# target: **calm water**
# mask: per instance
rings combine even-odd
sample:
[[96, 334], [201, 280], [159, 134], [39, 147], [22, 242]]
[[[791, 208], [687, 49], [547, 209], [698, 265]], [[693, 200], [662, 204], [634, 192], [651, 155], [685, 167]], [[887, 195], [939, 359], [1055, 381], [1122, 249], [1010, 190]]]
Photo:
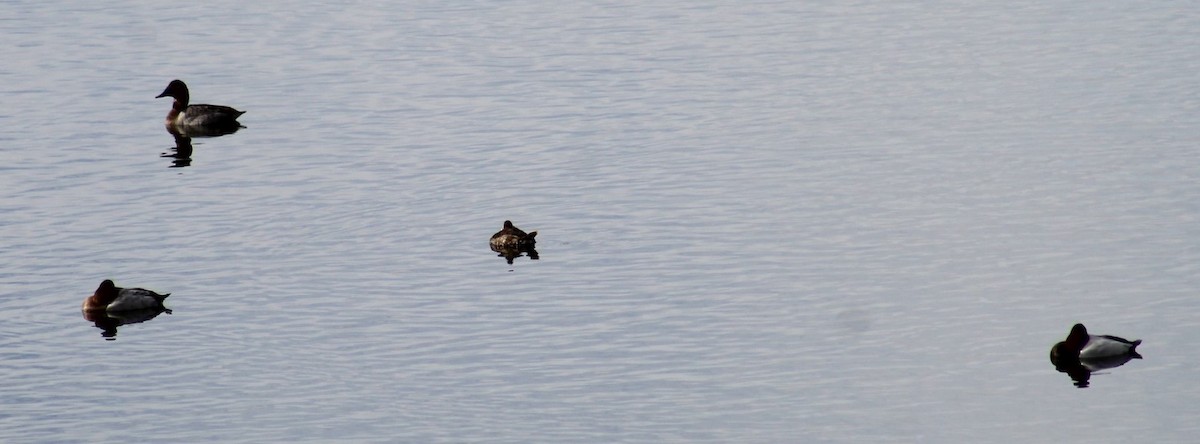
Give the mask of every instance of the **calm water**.
[[[1200, 89], [1200, 7], [1187, 2], [524, 2], [190, 3], [17, 1], [0, 4], [0, 312], [0, 442], [598, 442], [1190, 442], [1200, 431], [1196, 380], [1200, 342]], [[190, 83], [193, 101], [244, 108], [245, 131], [195, 141], [190, 163], [167, 157], [176, 142], [161, 127], [170, 99], [153, 99], [175, 77]], [[1144, 339], [1143, 358], [1093, 375], [1084, 390], [1050, 364], [1047, 352], [1077, 321], [1101, 333]], [[111, 341], [79, 312], [79, 303], [104, 279], [169, 292], [173, 313], [121, 327]], [[540, 260], [497, 258], [486, 242], [506, 218], [539, 234]]]

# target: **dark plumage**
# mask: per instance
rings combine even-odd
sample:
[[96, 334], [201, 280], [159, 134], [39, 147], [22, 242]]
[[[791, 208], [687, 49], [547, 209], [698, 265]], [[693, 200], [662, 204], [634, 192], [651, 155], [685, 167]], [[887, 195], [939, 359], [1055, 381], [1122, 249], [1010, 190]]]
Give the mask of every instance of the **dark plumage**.
[[1085, 327], [1081, 324], [1075, 324], [1065, 340], [1056, 344], [1051, 351], [1051, 359], [1092, 359], [1128, 355], [1140, 358], [1135, 348], [1143, 341], [1139, 340], [1131, 341], [1123, 338], [1109, 335], [1090, 335]]
[[188, 88], [184, 82], [178, 79], [170, 82], [164, 91], [155, 98], [170, 97], [175, 98], [171, 111], [167, 114], [165, 123], [168, 130], [175, 134], [181, 134], [193, 136], [208, 136], [232, 133], [243, 127], [237, 120], [244, 112], [227, 106], [200, 104], [189, 105], [190, 96]]
[[114, 282], [110, 280], [104, 280], [93, 294], [85, 300], [82, 307], [84, 311], [108, 311], [113, 312], [145, 309], [150, 308], [165, 308], [162, 303], [171, 293], [159, 294], [153, 291], [140, 288], [123, 288], [115, 286]]
[[502, 230], [493, 235], [490, 240], [490, 245], [495, 249], [515, 249], [532, 248], [535, 244], [536, 231], [527, 233], [515, 227], [511, 221], [505, 220]]

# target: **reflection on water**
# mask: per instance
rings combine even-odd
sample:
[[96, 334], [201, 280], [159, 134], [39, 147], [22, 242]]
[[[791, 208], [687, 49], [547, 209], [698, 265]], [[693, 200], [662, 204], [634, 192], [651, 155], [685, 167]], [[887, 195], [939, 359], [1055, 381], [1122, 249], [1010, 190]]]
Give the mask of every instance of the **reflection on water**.
[[189, 128], [181, 130], [172, 126], [168, 125], [167, 130], [173, 136], [175, 143], [175, 147], [168, 152], [162, 153], [160, 157], [174, 159], [168, 168], [180, 168], [190, 166], [192, 161], [191, 156], [193, 152], [192, 137], [199, 137], [210, 138], [233, 134], [245, 127], [205, 128]]
[[525, 247], [507, 247], [492, 245], [490, 247], [492, 251], [497, 252], [499, 257], [504, 257], [509, 265], [514, 264], [514, 259], [523, 255], [528, 257], [532, 260], [539, 260], [539, 255], [535, 248], [531, 246]]
[[207, 127], [187, 127], [183, 128], [167, 125], [166, 127], [169, 133], [176, 135], [187, 137], [218, 137], [233, 134], [242, 129], [246, 126], [229, 126]]
[[96, 327], [102, 330], [101, 336], [108, 340], [116, 340], [117, 328], [123, 325], [141, 323], [153, 319], [162, 313], [171, 314], [171, 309], [161, 308], [151, 308], [139, 310], [134, 310], [110, 313], [102, 311], [96, 312], [83, 311], [83, 316], [86, 321], [93, 322]]
[[191, 165], [191, 157], [193, 150], [191, 137], [188, 137], [177, 134], [173, 134], [176, 146], [169, 152], [162, 153], [161, 157], [174, 159], [169, 168], [177, 168], [186, 167]]
[[1098, 371], [1121, 366], [1133, 359], [1142, 359], [1140, 354], [1134, 352], [1129, 354], [1111, 357], [1082, 359], [1065, 357], [1061, 357], [1051, 354], [1051, 362], [1059, 372], [1066, 373], [1072, 380], [1075, 387], [1084, 388], [1089, 387], [1089, 381], [1092, 374]]

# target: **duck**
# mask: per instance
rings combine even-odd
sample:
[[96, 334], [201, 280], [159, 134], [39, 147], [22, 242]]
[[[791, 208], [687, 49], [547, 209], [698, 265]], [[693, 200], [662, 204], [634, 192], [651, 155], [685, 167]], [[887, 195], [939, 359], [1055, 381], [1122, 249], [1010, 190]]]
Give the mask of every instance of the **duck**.
[[148, 309], [159, 309], [168, 310], [163, 306], [163, 302], [171, 293], [161, 294], [141, 288], [123, 288], [115, 286], [114, 281], [105, 279], [91, 296], [85, 299], [82, 308], [84, 312], [117, 312]]
[[1105, 335], [1090, 335], [1084, 325], [1077, 323], [1072, 328], [1067, 338], [1063, 341], [1056, 344], [1051, 351], [1051, 360], [1063, 358], [1083, 360], [1108, 358], [1126, 356], [1137, 358], [1142, 357], [1136, 352], [1136, 347], [1142, 342], [1140, 339], [1131, 341], [1120, 337]]
[[171, 81], [161, 94], [155, 98], [170, 97], [174, 98], [172, 109], [166, 116], [165, 123], [168, 130], [174, 134], [209, 135], [220, 135], [234, 132], [243, 127], [236, 119], [246, 111], [240, 111], [228, 106], [199, 104], [189, 104], [189, 91], [187, 86], [183, 81], [176, 79]]
[[535, 244], [536, 231], [527, 233], [515, 227], [511, 221], [505, 220], [502, 229], [490, 238], [490, 245], [495, 249], [533, 248]]

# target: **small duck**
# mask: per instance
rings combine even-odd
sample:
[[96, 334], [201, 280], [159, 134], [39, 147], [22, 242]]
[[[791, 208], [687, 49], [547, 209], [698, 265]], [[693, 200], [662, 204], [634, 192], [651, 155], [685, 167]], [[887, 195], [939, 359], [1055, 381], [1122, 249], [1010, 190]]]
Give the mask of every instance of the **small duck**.
[[183, 81], [177, 79], [170, 82], [164, 91], [155, 98], [170, 97], [175, 98], [171, 111], [167, 114], [165, 122], [168, 130], [174, 134], [179, 133], [195, 135], [220, 135], [234, 132], [243, 127], [236, 119], [245, 112], [227, 106], [198, 104], [189, 105], [189, 89]]
[[535, 243], [536, 231], [527, 233], [515, 227], [510, 220], [506, 220], [503, 225], [503, 229], [493, 235], [490, 239], [490, 245], [495, 249], [533, 248]]
[[84, 300], [82, 308], [85, 312], [90, 311], [101, 311], [114, 312], [147, 309], [160, 308], [169, 312], [163, 305], [163, 301], [171, 294], [159, 294], [153, 291], [140, 288], [123, 288], [115, 286], [114, 282], [110, 280], [104, 280], [97, 289], [93, 295]]
[[1143, 341], [1139, 340], [1130, 341], [1120, 337], [1105, 335], [1089, 335], [1085, 327], [1081, 324], [1075, 324], [1065, 340], [1056, 344], [1051, 351], [1052, 360], [1057, 358], [1076, 359], [1084, 360], [1116, 357], [1128, 355], [1134, 358], [1142, 357], [1134, 349]]

